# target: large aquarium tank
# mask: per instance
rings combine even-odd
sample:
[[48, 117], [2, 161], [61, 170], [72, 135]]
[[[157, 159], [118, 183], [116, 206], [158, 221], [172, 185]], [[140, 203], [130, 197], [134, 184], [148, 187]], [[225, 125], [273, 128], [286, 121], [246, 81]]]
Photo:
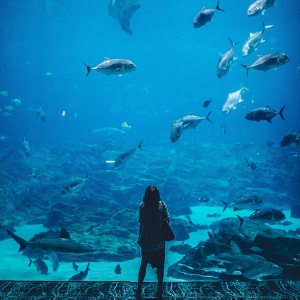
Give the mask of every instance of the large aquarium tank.
[[[91, 281], [137, 281], [141, 252], [138, 240], [139, 229], [138, 214], [145, 190], [150, 185], [156, 185], [170, 213], [170, 224], [176, 236], [175, 240], [166, 243], [165, 282], [189, 281], [300, 280], [300, 113], [299, 90], [300, 79], [299, 20], [300, 1], [248, 1], [116, 0], [2, 0], [0, 30], [0, 177], [1, 181], [0, 224], [0, 280], [63, 281], [72, 279]], [[148, 268], [145, 281], [157, 281], [155, 269]]]

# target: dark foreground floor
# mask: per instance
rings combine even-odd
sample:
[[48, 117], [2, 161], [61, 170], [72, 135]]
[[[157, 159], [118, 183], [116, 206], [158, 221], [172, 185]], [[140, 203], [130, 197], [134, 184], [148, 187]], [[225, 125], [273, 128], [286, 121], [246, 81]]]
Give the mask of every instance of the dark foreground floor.
[[[34, 299], [38, 300], [43, 299], [77, 299], [91, 300], [98, 299], [135, 299], [134, 294], [137, 284], [132, 282], [76, 282], [54, 281], [0, 281], [0, 299], [14, 299], [18, 300], [25, 299]], [[186, 299], [300, 299], [300, 281], [284, 281], [252, 282], [246, 282], [169, 282], [164, 284], [163, 299], [185, 300]], [[155, 299], [156, 283], [145, 283], [143, 287], [142, 299]]]

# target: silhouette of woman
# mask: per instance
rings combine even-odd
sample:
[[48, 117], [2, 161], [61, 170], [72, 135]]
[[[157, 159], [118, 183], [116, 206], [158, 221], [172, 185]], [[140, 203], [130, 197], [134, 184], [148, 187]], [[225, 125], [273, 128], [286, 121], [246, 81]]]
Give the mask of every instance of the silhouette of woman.
[[139, 220], [140, 226], [138, 242], [141, 248], [142, 254], [142, 258], [138, 278], [138, 287], [136, 293], [136, 299], [141, 299], [141, 289], [146, 273], [146, 268], [149, 262], [152, 266], [152, 268], [157, 268], [158, 289], [156, 295], [158, 299], [162, 299], [162, 286], [164, 273], [165, 251], [165, 242], [162, 236], [161, 227], [162, 220], [166, 218], [169, 223], [169, 216], [167, 208], [164, 202], [160, 198], [160, 194], [158, 189], [153, 185], [151, 185], [146, 188], [143, 200], [139, 207]]

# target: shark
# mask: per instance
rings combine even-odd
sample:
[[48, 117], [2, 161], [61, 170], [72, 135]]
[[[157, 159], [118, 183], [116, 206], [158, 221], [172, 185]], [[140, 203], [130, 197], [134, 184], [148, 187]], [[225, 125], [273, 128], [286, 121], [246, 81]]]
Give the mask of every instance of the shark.
[[69, 234], [66, 229], [62, 227], [59, 238], [55, 239], [48, 239], [50, 238], [42, 239], [32, 239], [28, 241], [18, 236], [9, 230], [7, 228], [6, 230], [9, 236], [11, 236], [20, 246], [18, 253], [22, 251], [27, 247], [35, 249], [39, 249], [44, 251], [48, 251], [65, 254], [73, 254], [78, 255], [96, 252], [95, 248], [90, 246], [79, 243], [71, 239]]

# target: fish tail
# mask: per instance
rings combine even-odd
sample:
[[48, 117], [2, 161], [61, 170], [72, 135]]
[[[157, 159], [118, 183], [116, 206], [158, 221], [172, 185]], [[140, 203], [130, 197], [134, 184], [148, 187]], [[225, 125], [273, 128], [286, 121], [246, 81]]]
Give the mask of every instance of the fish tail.
[[6, 229], [6, 230], [9, 236], [10, 235], [20, 246], [18, 253], [19, 252], [20, 252], [24, 250], [26, 248], [27, 244], [26, 240], [25, 240], [11, 232], [10, 230]]
[[229, 40], [232, 46], [233, 47], [239, 43], [240, 42], [233, 42], [229, 37]]
[[248, 78], [248, 73], [249, 67], [245, 65], [241, 64], [240, 65], [245, 68], [246, 74]]
[[86, 77], [88, 76], [91, 70], [91, 67], [87, 65], [84, 63], [82, 63], [86, 66], [87, 70]]
[[236, 216], [238, 217], [240, 222], [240, 226], [239, 228], [240, 230], [244, 222], [244, 219], [238, 215]]
[[223, 213], [225, 211], [228, 206], [228, 203], [222, 200], [221, 201], [224, 205], [224, 207], [222, 211]]
[[28, 257], [29, 261], [29, 263], [28, 267], [30, 267], [33, 261], [32, 261], [30, 257]]
[[284, 105], [280, 110], [279, 113], [280, 117], [284, 120], [285, 120], [283, 115], [283, 111], [285, 107]]
[[142, 146], [142, 144], [143, 140], [142, 139], [138, 146], [139, 149], [143, 150], [141, 146]]
[[262, 21], [263, 29], [264, 32], [264, 29], [270, 28], [274, 26], [272, 25], [265, 25], [264, 21]]
[[206, 118], [209, 122], [213, 123], [211, 119], [209, 118], [212, 111], [211, 111], [207, 114]]
[[218, 1], [216, 6], [216, 10], [222, 11], [225, 12], [225, 10], [221, 9], [219, 5], [219, 1]]

